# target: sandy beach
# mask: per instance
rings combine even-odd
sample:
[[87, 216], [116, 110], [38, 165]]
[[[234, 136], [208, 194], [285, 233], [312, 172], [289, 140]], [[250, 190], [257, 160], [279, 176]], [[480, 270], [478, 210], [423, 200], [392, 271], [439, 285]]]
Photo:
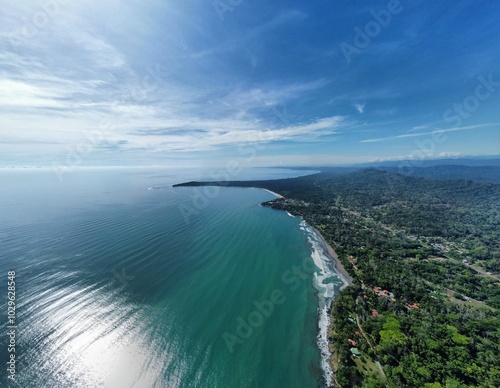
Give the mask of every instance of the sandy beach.
[[338, 257], [338, 256], [334, 250], [327, 242], [321, 233], [313, 226], [311, 226], [312, 228], [318, 235], [321, 239], [324, 244], [327, 248], [329, 254], [332, 258], [334, 260], [337, 271], [347, 280], [348, 284], [348, 285], [352, 285], [353, 281], [352, 277], [348, 273]]
[[274, 195], [279, 198], [284, 198], [283, 196], [268, 189], [262, 189]]

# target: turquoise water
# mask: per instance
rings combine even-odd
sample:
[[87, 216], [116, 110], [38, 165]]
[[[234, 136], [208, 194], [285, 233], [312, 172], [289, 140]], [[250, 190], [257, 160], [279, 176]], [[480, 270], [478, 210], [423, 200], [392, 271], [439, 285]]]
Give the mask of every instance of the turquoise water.
[[[15, 270], [17, 287], [17, 379], [21, 387], [322, 387], [328, 377], [319, 347], [324, 336], [318, 326], [318, 289], [320, 311], [343, 283], [321, 260], [321, 249], [308, 227], [300, 219], [258, 205], [273, 198], [273, 194], [257, 189], [228, 188], [216, 189], [171, 188], [171, 184], [204, 177], [203, 173], [191, 171], [117, 170], [113, 171], [74, 172], [59, 183], [50, 172], [1, 172], [0, 210], [3, 216], [0, 228], [2, 289], [6, 289], [6, 271]], [[240, 177], [249, 179], [299, 175], [295, 171], [253, 170]], [[0, 351], [1, 362], [6, 362], [6, 351]]]

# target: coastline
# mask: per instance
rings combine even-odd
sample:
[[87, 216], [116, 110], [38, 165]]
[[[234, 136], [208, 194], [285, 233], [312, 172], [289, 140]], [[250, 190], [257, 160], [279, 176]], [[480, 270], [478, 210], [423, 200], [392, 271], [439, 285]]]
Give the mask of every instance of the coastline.
[[[328, 291], [326, 291], [322, 298], [318, 292], [318, 327], [317, 344], [321, 354], [322, 366], [326, 387], [331, 387], [332, 385], [338, 385], [335, 373], [338, 371], [338, 355], [336, 349], [329, 340], [330, 334], [332, 330], [332, 323], [330, 315], [330, 310], [334, 299], [330, 299], [332, 295], [328, 296]], [[337, 274], [344, 285], [339, 289], [341, 290], [348, 286], [353, 284], [353, 280], [342, 264], [337, 254], [317, 228], [309, 224], [300, 216], [301, 222], [301, 230], [308, 228], [313, 240], [308, 240], [313, 246], [313, 252], [312, 256], [316, 265], [318, 265], [314, 257], [314, 251], [318, 252], [314, 246], [313, 239], [320, 243], [320, 255], [333, 264], [333, 271]], [[286, 198], [283, 196], [266, 188], [260, 188], [274, 195], [278, 198]], [[323, 276], [327, 275], [328, 271], [323, 267]], [[295, 217], [287, 211], [285, 212], [292, 217]], [[322, 267], [320, 263], [319, 267]]]
[[[336, 376], [336, 374], [339, 368], [339, 355], [334, 343], [331, 342], [329, 338], [334, 334], [335, 330], [331, 316], [330, 310], [335, 300], [331, 300], [327, 310], [327, 317], [326, 315], [327, 324], [326, 333], [323, 334], [328, 338], [327, 343], [327, 349], [328, 353], [325, 360], [326, 364], [324, 364], [323, 369], [325, 370], [327, 378], [327, 387], [334, 386], [338, 386], [338, 382]], [[309, 225], [310, 227], [322, 243], [324, 248], [327, 250], [326, 254], [334, 264], [335, 268], [334, 270], [339, 274], [345, 285], [340, 289], [342, 289], [353, 284], [353, 280], [339, 259], [337, 254], [316, 227]], [[321, 320], [322, 311], [319, 311], [319, 319]]]
[[[338, 257], [337, 253], [335, 251], [315, 226], [309, 225], [312, 229], [318, 236], [326, 248], [328, 253], [328, 254], [334, 263], [337, 271], [346, 281], [346, 285], [352, 285], [353, 281], [352, 277], [348, 273]], [[265, 188], [260, 188], [274, 195], [278, 198], [284, 198], [284, 196]]]
[[[332, 320], [330, 316], [330, 311], [333, 300], [337, 297], [339, 291], [352, 284], [352, 279], [340, 261], [336, 252], [326, 241], [323, 235], [300, 215], [293, 215], [284, 209], [274, 208], [267, 204], [275, 201], [279, 203], [283, 200], [287, 201], [286, 197], [271, 190], [258, 185], [248, 186], [232, 186], [235, 187], [250, 188], [264, 190], [275, 197], [258, 205], [283, 212], [294, 218], [298, 219], [299, 225], [311, 247], [310, 257], [314, 264], [310, 264], [312, 287], [316, 290], [317, 304], [316, 319], [317, 329], [316, 342], [320, 358], [321, 378], [318, 379], [325, 388], [336, 385], [336, 373], [339, 365], [331, 361], [337, 359], [337, 353], [330, 342], [330, 333], [332, 329]], [[188, 182], [188, 186], [196, 186], [198, 182]], [[201, 187], [206, 182], [200, 182]]]
[[315, 277], [315, 282], [321, 286], [314, 286], [318, 291], [318, 327], [319, 331], [317, 336], [318, 346], [321, 352], [322, 364], [326, 386], [327, 388], [337, 384], [335, 374], [338, 369], [338, 354], [330, 339], [333, 328], [333, 323], [331, 315], [331, 307], [338, 295], [336, 291], [326, 285], [323, 281], [333, 274], [336, 274], [341, 282], [340, 291], [346, 287], [353, 284], [352, 278], [341, 263], [336, 253], [333, 249], [326, 241], [324, 237], [319, 230], [302, 219], [302, 223], [311, 237], [310, 241], [313, 247], [312, 257], [315, 263], [321, 270], [321, 274]]
[[352, 277], [348, 273], [338, 257], [337, 253], [335, 251], [328, 243], [318, 229], [311, 225], [310, 226], [319, 237], [322, 242], [327, 249], [329, 255], [335, 265], [336, 270], [346, 281], [346, 285], [352, 285], [353, 281]]
[[284, 198], [283, 196], [279, 194], [268, 189], [262, 188], [261, 189], [270, 193], [274, 195], [278, 198]]
[[[346, 282], [346, 285], [352, 285], [353, 281], [352, 277], [348, 273], [338, 257], [337, 253], [335, 251], [316, 227], [308, 224], [311, 228], [318, 236], [326, 248], [329, 257], [331, 258], [335, 265], [336, 271], [343, 277]], [[278, 198], [285, 198], [285, 197], [277, 193], [265, 188], [259, 188], [266, 191], [274, 195]]]
[[[334, 346], [329, 339], [333, 329], [330, 314], [330, 310], [334, 299], [330, 299], [326, 293], [322, 298], [318, 293], [318, 330], [317, 343], [321, 354], [322, 364], [326, 386], [338, 385], [335, 375], [338, 369], [338, 353]], [[323, 257], [328, 260], [333, 264], [333, 270], [339, 277], [344, 285], [340, 288], [341, 290], [348, 286], [353, 284], [353, 280], [339, 259], [337, 254], [317, 228], [309, 224], [300, 216], [305, 227], [309, 228], [309, 232], [313, 235], [313, 239], [320, 243]], [[284, 198], [283, 196], [268, 189], [261, 188], [279, 198]], [[285, 212], [293, 217], [290, 213]]]

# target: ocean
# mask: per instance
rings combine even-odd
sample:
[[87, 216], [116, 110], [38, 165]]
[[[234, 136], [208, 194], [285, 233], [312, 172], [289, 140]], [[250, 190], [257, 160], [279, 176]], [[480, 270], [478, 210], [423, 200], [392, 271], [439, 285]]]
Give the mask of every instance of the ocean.
[[[0, 386], [67, 388], [112, 387], [120, 388], [177, 387], [286, 387], [291, 388], [324, 387], [332, 378], [325, 360], [328, 355], [326, 338], [327, 316], [326, 308], [344, 284], [325, 255], [319, 239], [305, 222], [286, 213], [260, 206], [261, 202], [273, 199], [273, 193], [253, 188], [172, 188], [172, 184], [193, 180], [209, 179], [214, 176], [208, 171], [156, 168], [119, 168], [111, 169], [75, 170], [60, 176], [49, 170], [5, 170], [0, 173], [0, 251], [1, 317], [0, 361], [5, 366], [10, 357], [8, 332], [14, 330], [16, 384], [12, 384], [3, 370]], [[285, 178], [312, 173], [282, 169], [247, 169], [231, 179], [249, 180]], [[15, 271], [15, 324], [7, 322], [7, 284], [9, 271]]]

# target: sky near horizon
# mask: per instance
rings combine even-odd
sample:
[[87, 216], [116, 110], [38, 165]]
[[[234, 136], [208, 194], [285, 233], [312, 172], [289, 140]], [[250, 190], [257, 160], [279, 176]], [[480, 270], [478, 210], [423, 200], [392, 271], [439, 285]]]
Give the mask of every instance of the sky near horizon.
[[465, 155], [500, 155], [500, 1], [479, 1], [308, 1], [217, 0], [125, 1], [29, 0], [20, 2], [3, 2], [0, 13], [0, 165], [82, 166], [179, 165], [207, 167], [233, 161], [248, 166], [344, 164], [377, 160]]

